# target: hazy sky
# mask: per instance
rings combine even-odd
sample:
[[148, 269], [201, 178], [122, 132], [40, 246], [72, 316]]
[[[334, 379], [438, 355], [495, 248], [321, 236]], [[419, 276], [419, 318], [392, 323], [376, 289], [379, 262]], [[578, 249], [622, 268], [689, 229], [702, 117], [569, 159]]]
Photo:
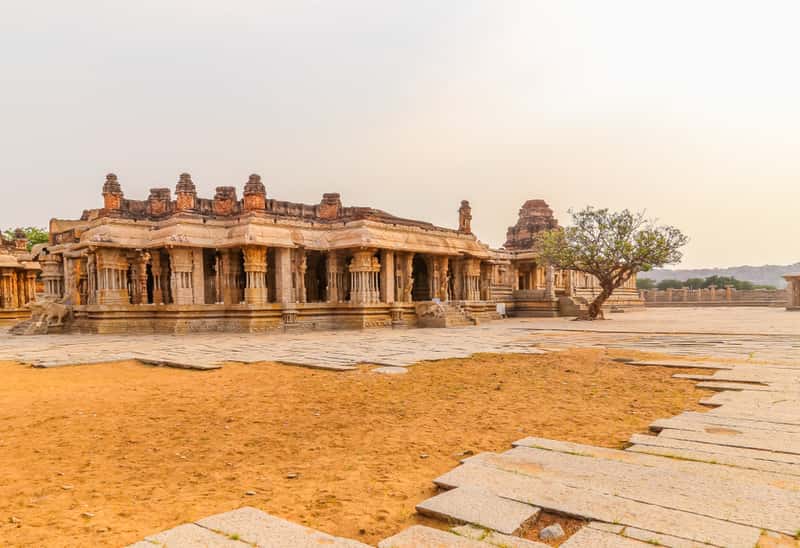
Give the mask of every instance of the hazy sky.
[[474, 231], [488, 244], [500, 245], [525, 199], [545, 198], [564, 224], [568, 209], [589, 205], [639, 209], [690, 234], [683, 267], [800, 262], [800, 3], [793, 1], [568, 1], [300, 1], [138, 0], [134, 2], [60, 1], [4, 2], [0, 8], [0, 226], [45, 225], [50, 217], [78, 217], [84, 208], [99, 207], [105, 172], [117, 172], [127, 197], [144, 199], [150, 186], [174, 186], [180, 171], [190, 172], [202, 195], [210, 198], [216, 185], [242, 186], [251, 172], [261, 173], [271, 197], [317, 204], [323, 192], [340, 191], [345, 205], [369, 205], [400, 215], [456, 227], [459, 200], [472, 201]]

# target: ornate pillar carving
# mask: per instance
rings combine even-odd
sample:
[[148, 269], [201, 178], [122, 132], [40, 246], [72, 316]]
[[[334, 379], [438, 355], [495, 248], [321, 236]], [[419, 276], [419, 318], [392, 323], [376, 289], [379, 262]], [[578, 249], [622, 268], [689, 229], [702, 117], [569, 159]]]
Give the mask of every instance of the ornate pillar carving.
[[326, 259], [327, 287], [327, 302], [331, 303], [342, 302], [344, 294], [344, 288], [341, 282], [341, 273], [339, 252], [335, 250], [328, 251]]
[[98, 272], [98, 281], [97, 304], [129, 304], [129, 295], [127, 283], [128, 261], [123, 251], [115, 248], [99, 248], [96, 252]]
[[350, 302], [357, 304], [370, 304], [379, 302], [379, 273], [381, 268], [379, 260], [374, 255], [375, 249], [362, 249], [355, 252], [349, 266], [351, 285]]
[[267, 248], [263, 246], [248, 245], [244, 249], [244, 266], [246, 278], [245, 293], [245, 302], [248, 304], [263, 304], [267, 302], [268, 289], [267, 286]]
[[193, 262], [192, 249], [188, 248], [173, 247], [168, 249], [170, 260], [170, 289], [174, 304], [180, 305], [186, 305], [193, 304], [194, 300], [193, 285]]
[[298, 248], [293, 250], [293, 273], [295, 296], [294, 301], [300, 303], [305, 303], [307, 300], [307, 294], [305, 282], [305, 278], [307, 270], [307, 260], [305, 248]]
[[162, 285], [162, 273], [161, 250], [153, 250], [151, 253], [151, 269], [153, 288], [153, 304], [164, 304], [164, 297]]
[[464, 296], [465, 300], [472, 301], [480, 300], [480, 285], [481, 267], [480, 260], [475, 258], [469, 257], [464, 260], [463, 267], [463, 280]]

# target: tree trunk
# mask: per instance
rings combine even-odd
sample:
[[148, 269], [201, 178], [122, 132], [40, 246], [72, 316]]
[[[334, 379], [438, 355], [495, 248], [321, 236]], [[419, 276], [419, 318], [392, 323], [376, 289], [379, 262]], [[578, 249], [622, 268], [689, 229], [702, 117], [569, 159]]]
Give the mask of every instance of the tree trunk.
[[613, 290], [609, 290], [604, 287], [601, 292], [589, 306], [588, 313], [588, 320], [605, 319], [602, 310], [602, 306], [606, 301], [610, 297]]

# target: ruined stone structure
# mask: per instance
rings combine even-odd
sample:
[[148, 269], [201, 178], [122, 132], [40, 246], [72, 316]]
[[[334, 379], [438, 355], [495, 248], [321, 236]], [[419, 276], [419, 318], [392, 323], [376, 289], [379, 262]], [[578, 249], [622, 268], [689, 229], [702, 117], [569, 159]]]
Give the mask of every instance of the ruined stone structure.
[[787, 296], [787, 302], [786, 306], [787, 310], [800, 311], [800, 274], [784, 275], [783, 277], [787, 282], [786, 294]]
[[656, 308], [663, 307], [706, 307], [745, 306], [786, 306], [788, 293], [786, 289], [767, 289], [737, 290], [732, 284], [721, 287], [711, 286], [707, 288], [695, 289], [687, 287], [678, 288], [639, 290], [648, 307]]
[[199, 198], [190, 174], [183, 173], [176, 184], [174, 200], [168, 188], [153, 188], [146, 200], [128, 200], [116, 175], [109, 173], [103, 186], [103, 208], [85, 211], [79, 220], [51, 220], [51, 242], [40, 254], [47, 298], [66, 298], [73, 307], [72, 329], [106, 332], [136, 329], [182, 332], [196, 330], [266, 330], [292, 327], [327, 328], [417, 325], [417, 304], [427, 302], [443, 303], [444, 315], [472, 322], [497, 316], [497, 303], [505, 303], [508, 313], [557, 315], [561, 297], [575, 297], [593, 287], [589, 281], [539, 264], [532, 246], [534, 232], [557, 226], [551, 210], [539, 199], [524, 204], [517, 226], [510, 229], [506, 249], [493, 250], [477, 240], [471, 229], [471, 206], [464, 200], [458, 210], [458, 230], [439, 227], [426, 222], [400, 218], [370, 207], [344, 207], [339, 194], [324, 194], [319, 204], [308, 205], [271, 199], [259, 175], [250, 175], [240, 200], [234, 186], [218, 186], [212, 199]]
[[0, 236], [0, 320], [11, 320], [25, 318], [31, 313], [27, 305], [36, 298], [36, 289], [37, 277], [41, 269], [39, 263], [33, 260], [27, 248], [28, 242], [23, 231], [17, 230], [13, 241]]

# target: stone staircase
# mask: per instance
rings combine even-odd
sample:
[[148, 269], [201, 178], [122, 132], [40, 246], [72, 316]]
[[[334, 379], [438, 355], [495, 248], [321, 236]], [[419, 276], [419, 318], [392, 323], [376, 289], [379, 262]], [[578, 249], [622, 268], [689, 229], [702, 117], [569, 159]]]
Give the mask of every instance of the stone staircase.
[[445, 310], [445, 323], [444, 327], [456, 327], [473, 326], [477, 323], [460, 304], [449, 302], [442, 303]]

